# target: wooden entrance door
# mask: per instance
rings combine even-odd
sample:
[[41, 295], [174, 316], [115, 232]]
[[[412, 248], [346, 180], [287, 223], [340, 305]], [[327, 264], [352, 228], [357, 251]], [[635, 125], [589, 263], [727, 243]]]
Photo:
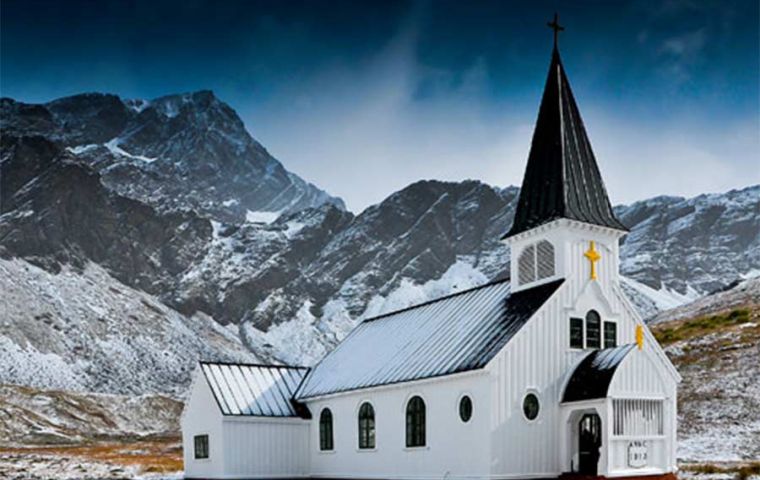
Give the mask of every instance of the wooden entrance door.
[[593, 414], [585, 414], [581, 419], [579, 423], [579, 473], [587, 475], [597, 475], [598, 469], [598, 463], [600, 455], [601, 439], [601, 418], [595, 413]]

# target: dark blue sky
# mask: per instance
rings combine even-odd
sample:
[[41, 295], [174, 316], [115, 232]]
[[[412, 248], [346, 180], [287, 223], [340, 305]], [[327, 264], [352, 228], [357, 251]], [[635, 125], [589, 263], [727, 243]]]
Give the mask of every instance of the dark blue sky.
[[477, 178], [499, 186], [520, 182], [550, 55], [551, 33], [544, 25], [556, 9], [567, 30], [560, 37], [561, 52], [613, 200], [626, 202], [657, 194], [692, 194], [760, 183], [760, 36], [758, 1], [719, 1], [447, 2], [306, 2], [284, 1], [262, 2], [103, 2], [43, 2], [3, 0], [0, 7], [0, 94], [32, 103], [87, 91], [113, 92], [127, 98], [150, 97], [209, 88], [240, 113], [252, 134], [290, 169], [347, 200], [351, 209], [359, 209], [420, 178]]

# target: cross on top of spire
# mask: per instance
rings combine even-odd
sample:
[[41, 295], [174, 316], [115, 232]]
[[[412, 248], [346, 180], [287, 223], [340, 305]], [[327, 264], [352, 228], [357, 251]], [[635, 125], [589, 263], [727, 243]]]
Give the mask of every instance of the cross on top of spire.
[[558, 15], [555, 11], [554, 17], [552, 22], [548, 22], [547, 25], [553, 30], [554, 38], [554, 48], [557, 49], [558, 40], [558, 36], [559, 32], [564, 30], [564, 27], [558, 23]]

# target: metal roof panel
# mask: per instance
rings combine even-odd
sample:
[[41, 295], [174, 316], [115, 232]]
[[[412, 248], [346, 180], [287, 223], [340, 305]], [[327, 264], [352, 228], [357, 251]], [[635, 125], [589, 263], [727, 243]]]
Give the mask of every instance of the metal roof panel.
[[508, 281], [502, 280], [409, 308], [363, 321], [331, 352], [309, 372], [297, 393], [297, 398], [302, 399], [346, 391], [445, 375], [481, 368], [487, 364], [559, 287], [562, 279], [513, 294]]
[[298, 411], [293, 401], [294, 395], [309, 369], [302, 367], [206, 362], [201, 362], [201, 370], [208, 383], [223, 415], [246, 416], [291, 417], [303, 416], [304, 411]]

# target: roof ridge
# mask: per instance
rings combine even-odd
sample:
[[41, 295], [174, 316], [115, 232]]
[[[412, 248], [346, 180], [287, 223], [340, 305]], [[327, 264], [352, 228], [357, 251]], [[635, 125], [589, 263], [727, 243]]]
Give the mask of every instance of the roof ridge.
[[505, 277], [493, 280], [481, 285], [432, 299], [427, 301], [402, 308], [364, 319], [361, 323], [366, 323], [382, 319], [386, 317], [431, 304], [461, 295], [502, 283], [510, 281], [510, 277]]
[[288, 365], [263, 364], [259, 363], [239, 362], [217, 361], [199, 360], [198, 363], [202, 365], [217, 365], [238, 366], [242, 366], [262, 368], [280, 368], [285, 369], [304, 370], [308, 370], [311, 368], [306, 366]]

